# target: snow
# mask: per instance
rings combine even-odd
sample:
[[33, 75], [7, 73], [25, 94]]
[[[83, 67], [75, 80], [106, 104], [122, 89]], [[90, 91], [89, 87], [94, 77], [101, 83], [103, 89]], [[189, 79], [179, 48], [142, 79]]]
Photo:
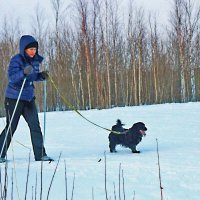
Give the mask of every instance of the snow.
[[[142, 154], [132, 154], [129, 149], [118, 146], [116, 154], [110, 154], [108, 146], [108, 136], [109, 132], [93, 125], [89, 123], [74, 111], [58, 112], [48, 112], [46, 116], [46, 124], [45, 145], [48, 155], [54, 158], [56, 162], [43, 162], [43, 170], [42, 199], [47, 199], [47, 195], [51, 180], [58, 161], [59, 155], [61, 153], [60, 160], [49, 195], [49, 200], [61, 200], [66, 199], [65, 168], [66, 163], [67, 183], [67, 192], [68, 198], [70, 200], [73, 192], [73, 200], [87, 200], [91, 199], [100, 200], [106, 199], [105, 188], [105, 154], [106, 156], [106, 169], [108, 199], [115, 199], [114, 191], [116, 194], [116, 199], [119, 199], [119, 191], [122, 199], [124, 199], [123, 188], [123, 180], [124, 178], [125, 198], [128, 200], [134, 199], [134, 194], [136, 200], [150, 200], [161, 199], [160, 192], [157, 150], [156, 138], [158, 140], [159, 154], [160, 158], [161, 178], [163, 190], [163, 195], [165, 200], [179, 200], [184, 199], [199, 200], [200, 192], [200, 161], [199, 157], [200, 149], [200, 141], [199, 124], [200, 114], [199, 110], [200, 106], [200, 102], [190, 102], [192, 103], [150, 105], [127, 107], [117, 107], [111, 109], [80, 111], [83, 116], [103, 127], [109, 128], [115, 123], [118, 118], [124, 123], [126, 128], [131, 127], [133, 123], [140, 121], [144, 122], [148, 128], [147, 135], [138, 146]], [[16, 178], [14, 178], [14, 199], [23, 199], [25, 195], [25, 190], [28, 166], [29, 150], [18, 143], [19, 142], [31, 149], [29, 131], [25, 121], [21, 118], [19, 125], [13, 139], [13, 143], [8, 152], [8, 195], [10, 200], [11, 188], [12, 168], [16, 174]], [[35, 186], [37, 189], [37, 199], [40, 199], [41, 171], [41, 162], [35, 162], [31, 151], [30, 172], [28, 186], [28, 195], [27, 199], [35, 199]], [[5, 118], [0, 118], [0, 130], [1, 132], [5, 124]], [[5, 164], [0, 164], [1, 170], [1, 180], [4, 180], [4, 168]], [[43, 127], [44, 114], [39, 114], [41, 125]], [[119, 190], [119, 170], [121, 177], [121, 189]], [[74, 192], [72, 189], [74, 176]], [[13, 162], [13, 151], [15, 160]], [[17, 192], [18, 187], [19, 198]]]

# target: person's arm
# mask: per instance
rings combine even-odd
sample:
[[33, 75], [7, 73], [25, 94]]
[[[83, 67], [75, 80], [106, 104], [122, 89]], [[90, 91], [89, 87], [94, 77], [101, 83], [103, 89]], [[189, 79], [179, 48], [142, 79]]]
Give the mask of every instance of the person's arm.
[[8, 70], [8, 78], [10, 82], [15, 83], [19, 82], [23, 80], [25, 76], [24, 73], [24, 71], [21, 65], [23, 64], [21, 63], [20, 62], [20, 61], [14, 58], [12, 58], [9, 65]]

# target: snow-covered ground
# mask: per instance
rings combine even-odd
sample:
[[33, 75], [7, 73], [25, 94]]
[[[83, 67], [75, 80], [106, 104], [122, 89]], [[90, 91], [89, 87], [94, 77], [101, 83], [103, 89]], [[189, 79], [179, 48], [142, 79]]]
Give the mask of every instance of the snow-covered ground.
[[[119, 199], [119, 191], [122, 199], [124, 199], [123, 186], [124, 179], [125, 200], [151, 200], [160, 199], [160, 189], [159, 180], [156, 137], [158, 139], [160, 160], [162, 186], [163, 186], [163, 195], [165, 200], [200, 200], [200, 161], [199, 157], [200, 151], [200, 102], [195, 103], [173, 104], [152, 105], [116, 108], [104, 110], [99, 110], [81, 111], [81, 113], [90, 120], [104, 127], [109, 128], [120, 118], [125, 124], [126, 128], [131, 127], [133, 123], [140, 121], [144, 122], [148, 128], [147, 135], [138, 146], [142, 154], [132, 154], [130, 150], [117, 146], [118, 153], [114, 154], [109, 153], [108, 144], [108, 132], [91, 124], [72, 111], [62, 112], [51, 112], [47, 113], [46, 125], [45, 144], [48, 155], [54, 158], [55, 162], [50, 163], [46, 162], [43, 165], [42, 199], [47, 199], [47, 195], [50, 184], [60, 153], [61, 157], [49, 195], [49, 199], [54, 200], [61, 200], [66, 199], [65, 168], [66, 163], [67, 183], [67, 195], [70, 200], [72, 195], [73, 181], [75, 176], [73, 196], [73, 200], [101, 200], [106, 199], [105, 188], [105, 154], [107, 162], [106, 170], [108, 199]], [[14, 137], [13, 143], [8, 152], [8, 195], [10, 200], [12, 181], [12, 169], [14, 180], [14, 199], [24, 199], [28, 166], [29, 150], [18, 143], [19, 142], [31, 149], [29, 131], [25, 122], [22, 117]], [[28, 184], [28, 199], [40, 199], [41, 177], [41, 162], [34, 162], [33, 153], [31, 150], [30, 174]], [[5, 164], [0, 164], [1, 170], [1, 179], [3, 184], [4, 178]], [[0, 118], [0, 130], [1, 132], [5, 124], [5, 118]], [[40, 113], [40, 119], [41, 125], [43, 128], [43, 113]], [[121, 175], [120, 181], [121, 189], [119, 190], [119, 170]], [[35, 198], [35, 188], [37, 188], [37, 193]], [[15, 160], [13, 162], [13, 151]]]

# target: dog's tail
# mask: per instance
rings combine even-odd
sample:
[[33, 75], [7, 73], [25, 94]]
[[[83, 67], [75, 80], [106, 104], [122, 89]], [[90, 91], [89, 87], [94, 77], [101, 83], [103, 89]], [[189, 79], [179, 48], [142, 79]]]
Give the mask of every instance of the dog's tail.
[[123, 125], [120, 119], [117, 119], [116, 124], [122, 126], [126, 125], [124, 123]]

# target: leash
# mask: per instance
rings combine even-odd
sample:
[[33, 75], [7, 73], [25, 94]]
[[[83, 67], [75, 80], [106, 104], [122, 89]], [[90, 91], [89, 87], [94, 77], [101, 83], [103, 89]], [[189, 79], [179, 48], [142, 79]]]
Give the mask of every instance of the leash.
[[105, 130], [116, 134], [120, 134], [124, 132], [111, 131], [113, 130], [109, 129], [97, 124], [94, 122], [90, 120], [84, 116], [70, 103], [61, 93], [55, 83], [50, 75], [49, 76], [49, 80], [51, 81], [52, 85], [55, 89], [59, 95], [66, 104], [67, 105], [80, 116], [88, 122], [100, 128]]

